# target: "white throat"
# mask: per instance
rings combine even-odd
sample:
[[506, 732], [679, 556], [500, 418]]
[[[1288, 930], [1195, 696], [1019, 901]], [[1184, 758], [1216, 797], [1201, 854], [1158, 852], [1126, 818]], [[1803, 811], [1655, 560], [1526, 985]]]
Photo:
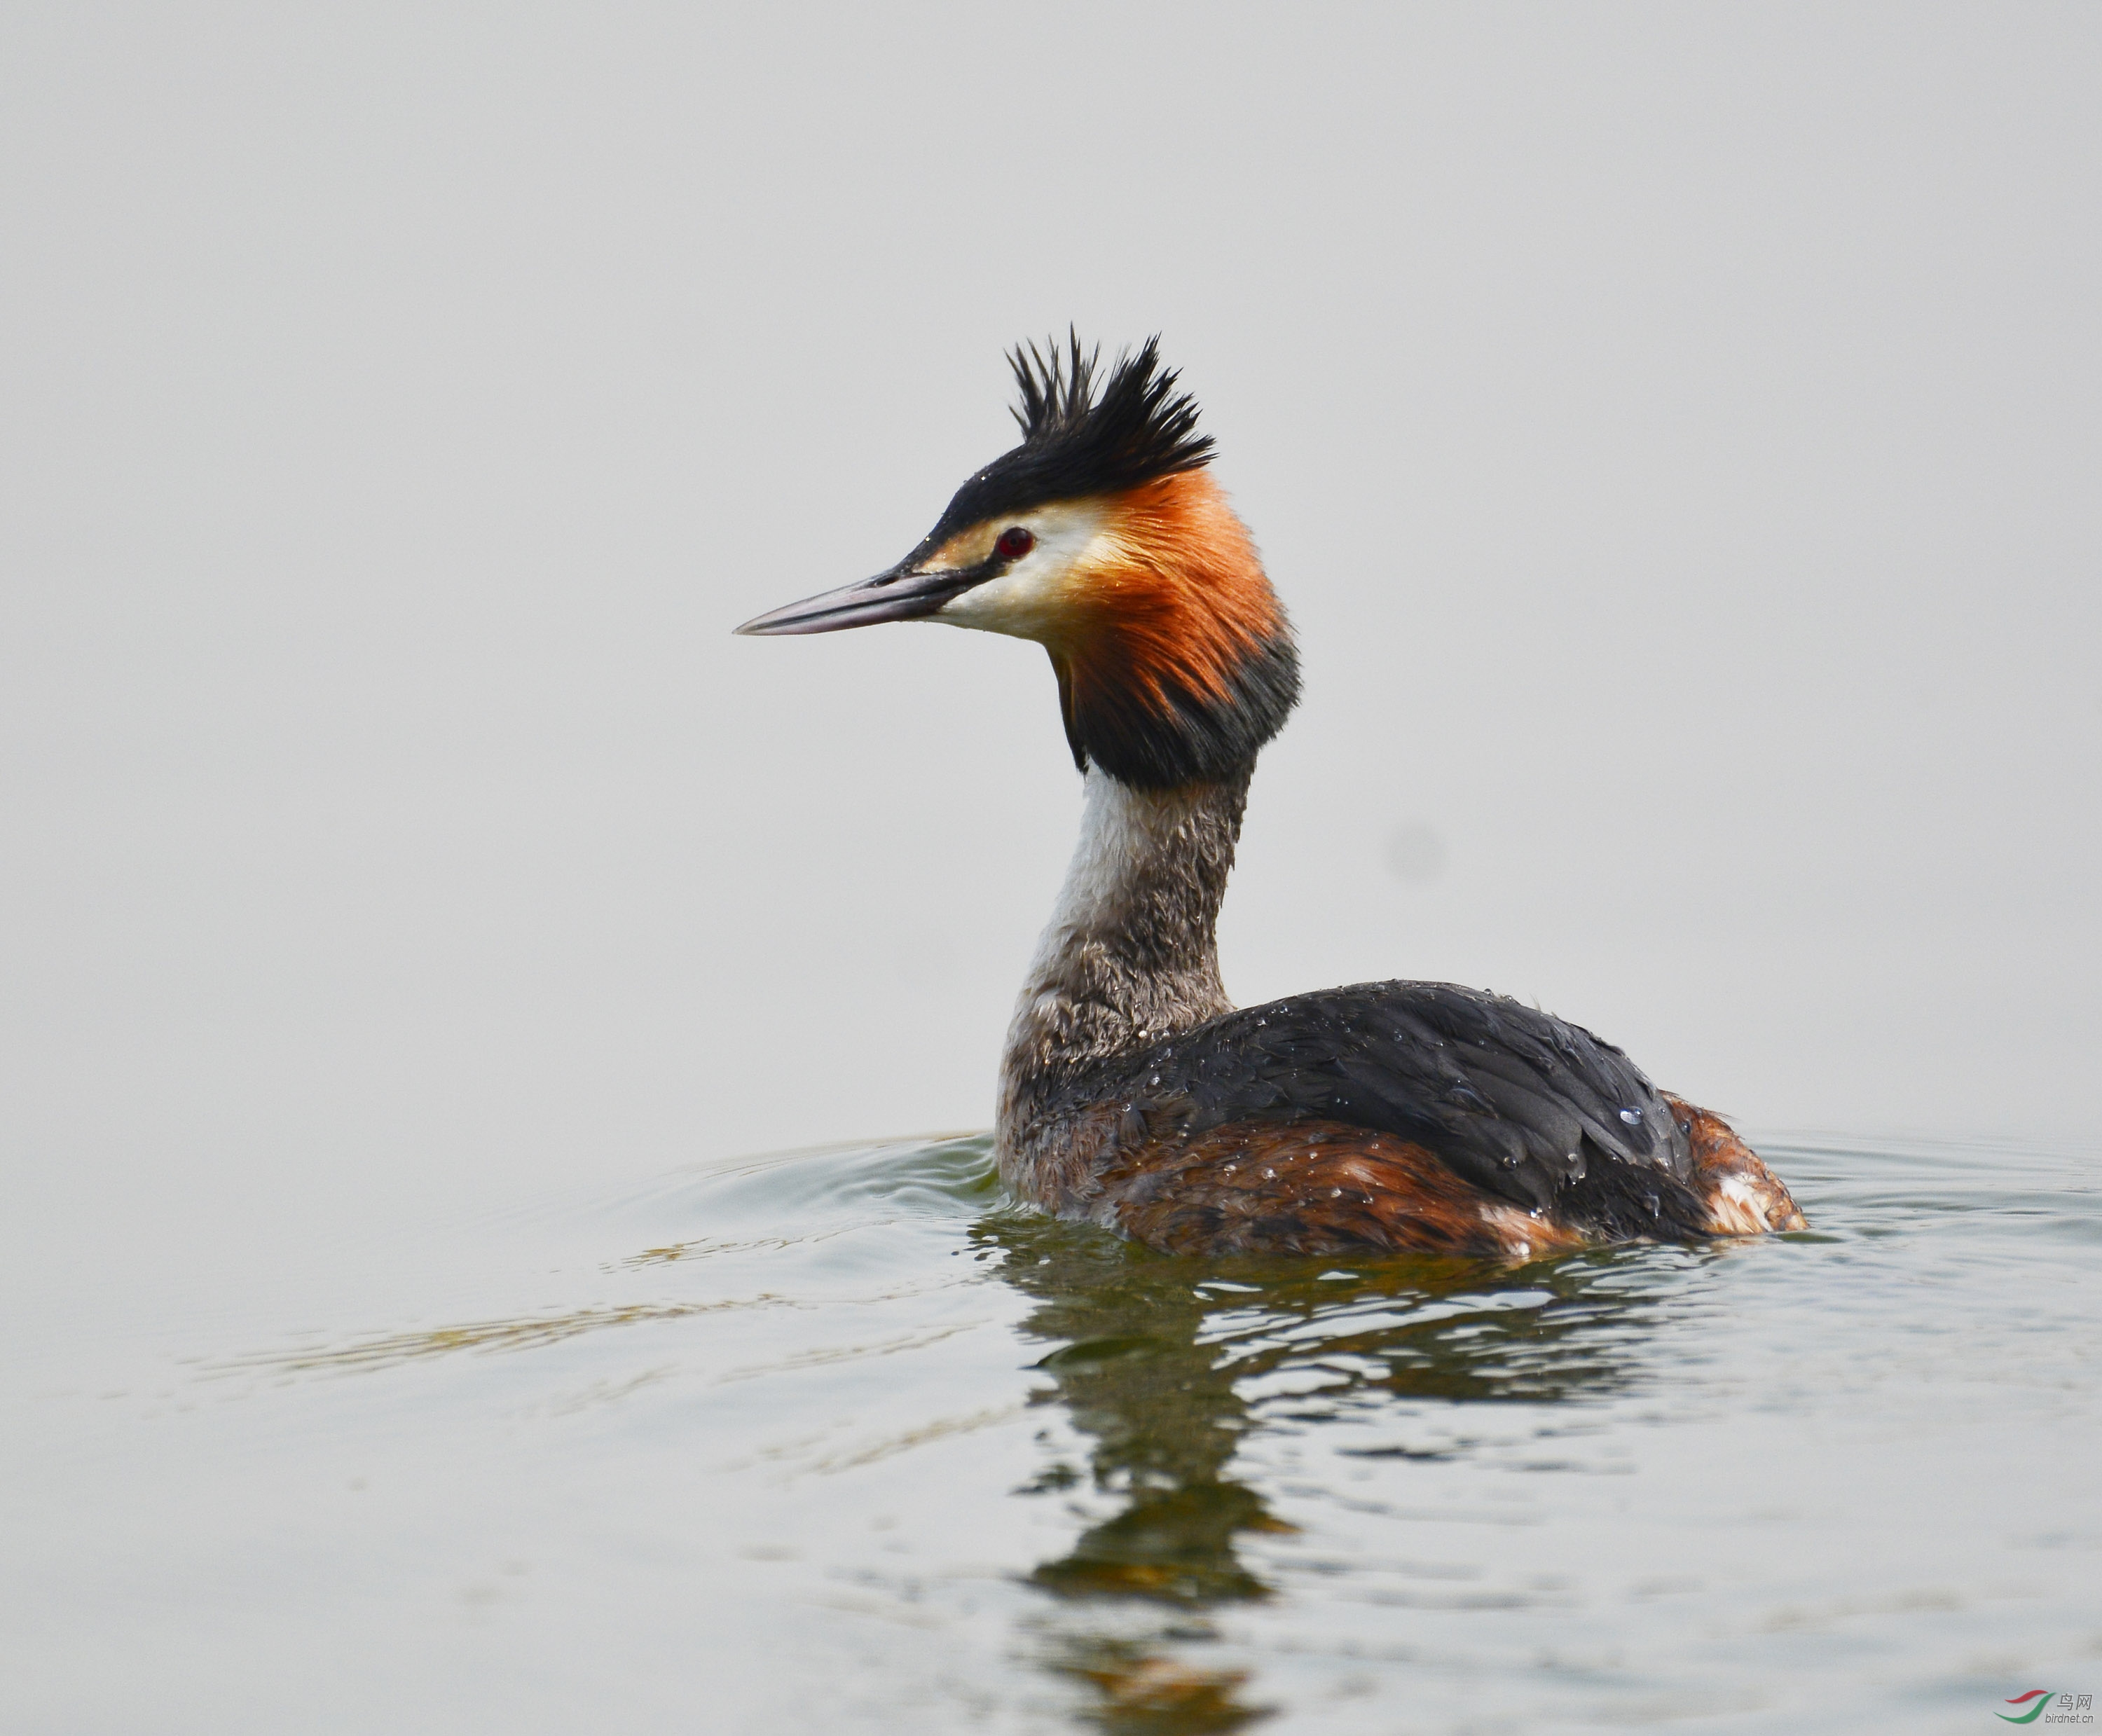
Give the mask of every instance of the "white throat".
[[1245, 781], [1155, 790], [1135, 788], [1090, 767], [1086, 777], [1080, 831], [1067, 878], [1029, 970], [1010, 1030], [1008, 1066], [1010, 1080], [1059, 1063], [1098, 1057], [1162, 1037], [1231, 1010], [1217, 972], [1215, 921], [1231, 865], [1246, 790]]
[[1053, 914], [1040, 941], [1031, 975], [1079, 937], [1113, 925], [1130, 902], [1130, 889], [1145, 867], [1160, 860], [1172, 848], [1177, 826], [1173, 795], [1137, 790], [1091, 766], [1085, 771], [1080, 830]]

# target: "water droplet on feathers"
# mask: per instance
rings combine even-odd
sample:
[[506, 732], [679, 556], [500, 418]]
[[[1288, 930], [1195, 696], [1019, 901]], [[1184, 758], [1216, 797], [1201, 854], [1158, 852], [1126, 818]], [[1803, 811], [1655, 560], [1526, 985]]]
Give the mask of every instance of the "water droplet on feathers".
[[1638, 1108], [1623, 1108], [1618, 1111], [1620, 1118], [1625, 1123], [1630, 1126], [1639, 1125], [1642, 1119], [1642, 1110]]
[[1160, 1075], [1156, 1073], [1151, 1077], [1150, 1083], [1157, 1086], [1160, 1082]]

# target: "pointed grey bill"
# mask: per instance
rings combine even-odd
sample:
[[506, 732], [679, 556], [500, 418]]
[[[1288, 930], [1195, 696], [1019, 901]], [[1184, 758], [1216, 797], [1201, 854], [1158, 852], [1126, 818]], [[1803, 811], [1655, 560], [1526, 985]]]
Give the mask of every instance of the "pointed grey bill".
[[883, 574], [761, 614], [734, 630], [737, 634], [758, 636], [814, 634], [892, 621], [923, 618], [933, 613], [950, 600], [994, 575], [998, 565], [990, 562], [967, 569], [916, 571], [907, 560]]

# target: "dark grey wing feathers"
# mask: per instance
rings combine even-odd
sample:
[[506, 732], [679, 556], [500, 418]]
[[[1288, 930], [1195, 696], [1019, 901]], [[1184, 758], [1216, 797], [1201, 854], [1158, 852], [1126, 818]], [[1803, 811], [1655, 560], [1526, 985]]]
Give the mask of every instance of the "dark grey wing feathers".
[[1684, 1185], [1692, 1169], [1690, 1142], [1653, 1087], [1621, 1051], [1563, 1020], [1504, 998], [1444, 983], [1380, 982], [1326, 990], [1234, 1012], [1115, 1063], [1116, 1081], [1073, 1081], [1082, 1090], [1108, 1087], [1134, 1104], [1156, 1137], [1200, 1133], [1230, 1121], [1329, 1119], [1395, 1134], [1425, 1147], [1470, 1181], [1523, 1207], [1580, 1216], [1617, 1233], [1640, 1233], [1696, 1209]]

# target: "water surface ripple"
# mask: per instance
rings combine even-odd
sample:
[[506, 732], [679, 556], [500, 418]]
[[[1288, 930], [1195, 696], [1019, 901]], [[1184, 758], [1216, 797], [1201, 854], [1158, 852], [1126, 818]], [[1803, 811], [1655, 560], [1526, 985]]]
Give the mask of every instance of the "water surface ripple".
[[[1161, 1257], [1007, 1201], [976, 1135], [789, 1154], [679, 1174], [614, 1200], [571, 1201], [448, 1232], [477, 1251], [376, 1277], [364, 1309], [316, 1331], [282, 1321], [196, 1353], [153, 1398], [42, 1413], [49, 1460], [16, 1488], [17, 1537], [41, 1589], [13, 1621], [54, 1729], [234, 1728], [169, 1684], [217, 1678], [283, 1728], [694, 1730], [1533, 1731], [1654, 1724], [1711, 1730], [1984, 1729], [2005, 1698], [2035, 1686], [2102, 1691], [2102, 1512], [2094, 1472], [2102, 1406], [2102, 1212], [2091, 1153], [1765, 1140], [1816, 1228], [1760, 1243], [1603, 1250], [1515, 1267], [1451, 1259], [1194, 1261]], [[86, 1678], [83, 1661], [113, 1641], [131, 1667]]]

